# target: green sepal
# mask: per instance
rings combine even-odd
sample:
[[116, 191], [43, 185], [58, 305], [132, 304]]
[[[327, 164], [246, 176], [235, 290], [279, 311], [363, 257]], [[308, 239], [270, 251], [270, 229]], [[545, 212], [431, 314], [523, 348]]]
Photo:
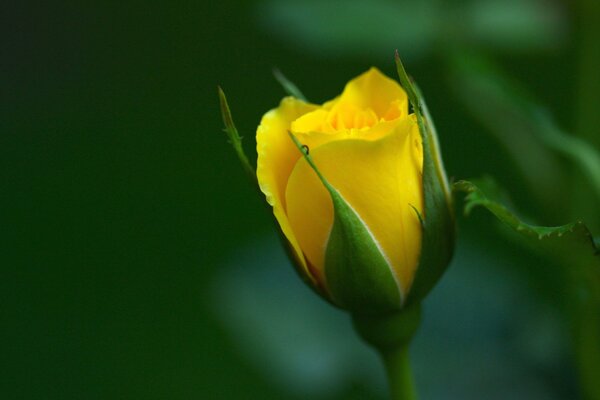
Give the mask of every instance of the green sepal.
[[[255, 184], [258, 191], [260, 191], [255, 171], [249, 161], [242, 147], [242, 138], [239, 134], [233, 120], [229, 106], [224, 92], [219, 85], [218, 91], [223, 122], [225, 126], [224, 130], [242, 165]], [[308, 276], [298, 255], [293, 248], [291, 243], [283, 232], [280, 225], [275, 218], [273, 218], [274, 224], [281, 242], [288, 257], [295, 270], [304, 283], [312, 289], [316, 293], [328, 302], [332, 302], [325, 288], [321, 285], [312, 277]], [[296, 86], [289, 82], [281, 72], [279, 77], [275, 72], [276, 77], [288, 91], [286, 84], [282, 80], [287, 81], [289, 85]], [[270, 211], [271, 207], [265, 203]]]
[[456, 228], [451, 195], [440, 152], [437, 136], [434, 125], [420, 91], [416, 85], [410, 80], [396, 51], [395, 59], [400, 82], [407, 94], [409, 101], [416, 116], [422, 141], [423, 151], [423, 176], [424, 212], [419, 217], [423, 231], [420, 259], [414, 280], [406, 300], [406, 304], [420, 301], [433, 287], [445, 271], [451, 260], [453, 255], [456, 232]]
[[402, 303], [402, 297], [399, 285], [393, 276], [391, 268], [368, 229], [360, 218], [334, 187], [325, 179], [316, 166], [307, 151], [294, 135], [290, 133], [292, 139], [329, 193], [333, 204], [334, 214], [334, 220], [332, 229], [330, 233], [325, 256], [325, 272], [327, 287], [333, 301], [339, 306], [355, 313], [379, 314], [399, 310]]
[[251, 179], [256, 182], [256, 174], [254, 168], [250, 163], [242, 147], [242, 138], [239, 134], [232, 117], [230, 109], [225, 94], [219, 85], [218, 92], [223, 122], [225, 126], [224, 131], [227, 134], [229, 141], [233, 148], [244, 169]]
[[292, 96], [305, 102], [308, 102], [306, 98], [299, 88], [291, 81], [278, 69], [274, 69], [273, 72], [275, 78], [280, 84], [288, 95]]
[[410, 344], [410, 343], [420, 324], [421, 316], [421, 305], [416, 303], [397, 312], [386, 314], [353, 314], [352, 319], [354, 328], [365, 341], [381, 352], [386, 352], [390, 350]]

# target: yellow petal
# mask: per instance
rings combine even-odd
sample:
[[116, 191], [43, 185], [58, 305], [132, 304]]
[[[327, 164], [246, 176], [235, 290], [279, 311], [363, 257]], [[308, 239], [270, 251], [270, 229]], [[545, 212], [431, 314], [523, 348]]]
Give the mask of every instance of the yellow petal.
[[258, 128], [256, 137], [258, 158], [257, 163], [257, 177], [261, 190], [265, 195], [268, 203], [273, 207], [273, 211], [282, 231], [288, 240], [296, 257], [309, 278], [314, 279], [314, 274], [310, 272], [300, 247], [291, 228], [286, 215], [285, 190], [288, 178], [294, 166], [301, 155], [290, 138], [288, 133], [292, 121], [303, 115], [316, 109], [316, 105], [309, 104], [292, 97], [286, 97], [281, 102], [279, 107], [268, 112], [264, 115]]
[[338, 102], [334, 104], [333, 108], [337, 107], [341, 107], [345, 104], [350, 104], [358, 109], [365, 110], [369, 109], [373, 110], [378, 117], [389, 120], [401, 117], [407, 116], [408, 112], [408, 102], [406, 93], [396, 81], [389, 78], [383, 74], [376, 68], [372, 67], [371, 69], [352, 80], [347, 84]]
[[332, 134], [336, 131], [332, 125], [328, 123], [327, 118], [329, 114], [329, 110], [319, 109], [306, 114], [294, 121], [291, 126], [292, 132], [297, 133], [318, 132]]
[[[377, 140], [352, 139], [330, 142], [314, 149], [310, 153], [322, 174], [356, 212], [371, 232], [388, 261], [403, 293], [407, 293], [412, 283], [419, 259], [422, 233], [418, 217], [412, 206], [423, 213], [422, 163], [422, 145], [417, 125], [413, 117], [401, 119], [391, 133]], [[307, 258], [324, 277], [324, 260], [328, 239], [333, 222], [333, 207], [328, 192], [303, 158], [296, 165], [290, 176], [286, 191], [287, 211], [290, 224]]]
[[292, 133], [298, 138], [300, 142], [307, 146], [311, 150], [332, 141], [354, 139], [362, 139], [372, 141], [378, 140], [387, 135], [398, 125], [399, 120], [385, 121], [378, 123], [371, 127], [366, 127], [359, 129], [347, 129], [338, 131], [330, 130], [317, 130], [313, 131], [303, 129], [310, 120], [320, 118], [320, 114], [324, 112], [323, 110], [316, 110], [301, 117], [292, 123]]
[[330, 134], [338, 134], [344, 132], [353, 135], [366, 129], [371, 128], [383, 121], [390, 121], [407, 116], [408, 108], [407, 96], [398, 83], [382, 74], [376, 68], [372, 68], [348, 83], [345, 88], [343, 94], [339, 97], [326, 103], [319, 109], [304, 115], [292, 123], [292, 130], [295, 134], [302, 133], [316, 132]]

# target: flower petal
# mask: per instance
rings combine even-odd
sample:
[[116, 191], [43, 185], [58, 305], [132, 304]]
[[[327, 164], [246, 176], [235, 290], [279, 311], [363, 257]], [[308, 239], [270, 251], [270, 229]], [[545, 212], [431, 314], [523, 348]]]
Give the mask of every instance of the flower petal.
[[345, 104], [350, 104], [362, 110], [371, 109], [375, 112], [378, 117], [388, 120], [406, 116], [408, 113], [408, 101], [406, 93], [396, 81], [387, 77], [376, 68], [372, 67], [366, 72], [347, 83], [341, 96], [333, 107], [341, 107]]
[[369, 128], [345, 130], [332, 133], [316, 132], [309, 132], [305, 133], [296, 131], [292, 129], [292, 133], [305, 145], [311, 150], [333, 141], [355, 139], [362, 139], [370, 141], [378, 140], [387, 135], [396, 128], [399, 123], [398, 119], [391, 121], [384, 121]]
[[[314, 149], [310, 153], [315, 163], [323, 175], [359, 216], [373, 235], [388, 261], [403, 293], [408, 293], [419, 260], [422, 232], [418, 216], [413, 207], [423, 214], [422, 161], [422, 146], [417, 124], [413, 117], [402, 119], [391, 133], [375, 141], [353, 139], [330, 142]], [[300, 160], [290, 175], [286, 191], [287, 211], [290, 224], [306, 256], [319, 272], [319, 279], [323, 279], [325, 253], [333, 221], [333, 207], [329, 194], [305, 160]]]
[[267, 202], [273, 207], [273, 212], [297, 259], [301, 264], [304, 271], [309, 278], [314, 280], [314, 274], [310, 272], [301, 249], [290, 226], [286, 213], [285, 192], [288, 178], [295, 164], [301, 156], [298, 150], [290, 139], [288, 132], [292, 121], [303, 115], [316, 109], [318, 106], [306, 103], [293, 97], [286, 97], [281, 102], [278, 108], [271, 110], [264, 115], [258, 128], [256, 137], [258, 158], [257, 163], [257, 178], [261, 191], [265, 194]]
[[343, 133], [354, 134], [376, 126], [379, 122], [396, 120], [407, 116], [408, 112], [408, 104], [407, 95], [397, 82], [387, 77], [374, 67], [347, 83], [342, 95], [326, 103], [320, 108], [304, 115], [292, 123], [292, 130], [294, 134], [316, 132], [334, 135]]

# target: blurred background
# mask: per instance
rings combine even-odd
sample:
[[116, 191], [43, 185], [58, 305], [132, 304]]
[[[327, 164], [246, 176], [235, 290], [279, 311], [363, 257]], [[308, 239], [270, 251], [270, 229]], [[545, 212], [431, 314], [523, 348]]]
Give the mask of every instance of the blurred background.
[[[194, 399], [383, 399], [386, 395], [381, 368], [374, 354], [353, 335], [347, 316], [321, 301], [300, 283], [280, 248], [270, 211], [244, 174], [222, 131], [216, 87], [223, 86], [248, 153], [255, 159], [254, 136], [260, 117], [285, 95], [271, 73], [276, 66], [316, 104], [340, 94], [346, 82], [373, 65], [394, 78], [393, 52], [397, 48], [408, 70], [421, 86], [436, 123], [448, 174], [456, 180], [491, 174], [508, 192], [515, 207], [532, 222], [557, 225], [579, 217], [599, 227], [592, 173], [576, 162], [586, 157], [541, 134], [535, 121], [518, 105], [539, 105], [556, 129], [578, 135], [599, 147], [597, 116], [598, 27], [596, 6], [557, 0], [416, 1], [225, 0], [168, 2], [56, 2], [37, 5], [14, 1], [3, 4], [0, 121], [1, 176], [0, 397], [8, 399]], [[519, 246], [482, 210], [462, 219], [456, 258], [445, 276], [425, 303], [424, 320], [412, 349], [417, 385], [423, 399], [571, 399], [579, 396], [570, 339], [561, 314], [560, 280], [544, 260]]]

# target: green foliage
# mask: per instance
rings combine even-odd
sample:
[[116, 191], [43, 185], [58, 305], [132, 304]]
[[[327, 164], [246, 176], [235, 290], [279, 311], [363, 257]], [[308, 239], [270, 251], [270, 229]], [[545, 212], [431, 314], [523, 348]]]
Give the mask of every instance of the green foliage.
[[564, 308], [565, 319], [570, 327], [573, 343], [573, 349], [577, 356], [581, 383], [584, 398], [595, 399], [600, 398], [600, 388], [597, 384], [597, 375], [600, 370], [600, 297], [600, 251], [597, 242], [583, 222], [579, 221], [556, 227], [547, 227], [531, 225], [523, 221], [498, 201], [499, 189], [489, 178], [476, 185], [467, 181], [461, 181], [454, 184], [454, 190], [466, 193], [465, 202], [465, 212], [469, 213], [474, 207], [481, 206], [487, 209], [506, 225], [533, 251], [544, 257], [547, 263], [545, 270], [547, 274], [557, 274], [562, 281], [562, 286], [559, 290]]
[[600, 274], [600, 255], [592, 236], [590, 232], [583, 222], [579, 221], [556, 227], [537, 226], [524, 222], [498, 200], [501, 196], [500, 190], [490, 178], [483, 180], [477, 181], [477, 185], [468, 181], [458, 181], [453, 186], [454, 190], [466, 193], [464, 210], [467, 215], [476, 207], [480, 206], [485, 208], [495, 215], [499, 220], [510, 227], [532, 246], [552, 258], [561, 262], [565, 265], [571, 265], [575, 264], [595, 270], [596, 274]]

